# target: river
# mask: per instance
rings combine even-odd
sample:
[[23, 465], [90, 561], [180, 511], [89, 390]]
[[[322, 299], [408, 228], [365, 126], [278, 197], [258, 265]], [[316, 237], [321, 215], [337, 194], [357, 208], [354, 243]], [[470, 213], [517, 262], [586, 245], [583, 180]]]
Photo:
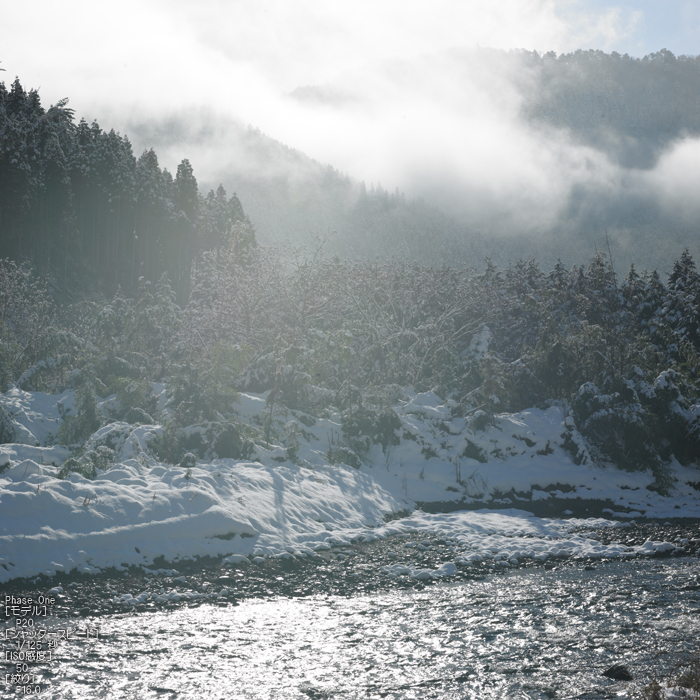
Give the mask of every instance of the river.
[[[490, 573], [474, 580], [438, 584], [419, 590], [383, 589], [351, 596], [322, 595], [244, 599], [227, 605], [205, 605], [143, 613], [135, 612], [91, 618], [47, 618], [48, 629], [91, 627], [99, 637], [60, 642], [52, 665], [34, 667], [46, 698], [170, 699], [199, 698], [347, 699], [362, 698], [626, 698], [657, 672], [668, 672], [680, 653], [693, 649], [700, 637], [700, 561], [694, 557], [646, 560], [605, 561], [589, 567], [571, 562], [552, 569], [536, 568]], [[636, 679], [631, 683], [607, 680], [601, 672], [615, 663], [626, 664]]]

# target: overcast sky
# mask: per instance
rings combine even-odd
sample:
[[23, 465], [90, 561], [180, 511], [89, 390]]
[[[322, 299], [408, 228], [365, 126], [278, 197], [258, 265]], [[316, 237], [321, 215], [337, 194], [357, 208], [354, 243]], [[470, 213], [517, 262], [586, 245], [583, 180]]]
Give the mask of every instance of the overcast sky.
[[642, 0], [619, 2], [600, 0], [502, 0], [498, 2], [466, 0], [268, 0], [125, 0], [115, 5], [77, 0], [36, 0], [31, 3], [3, 2], [0, 59], [7, 81], [18, 75], [26, 86], [39, 87], [45, 103], [67, 96], [78, 113], [98, 117], [111, 109], [122, 114], [126, 109], [160, 111], [189, 104], [204, 104], [238, 113], [245, 119], [264, 118], [269, 100], [298, 86], [330, 81], [343, 73], [383, 59], [404, 58], [460, 46], [531, 49], [560, 52], [592, 47], [640, 56], [665, 47], [677, 54], [700, 54], [700, 2], [696, 0]]

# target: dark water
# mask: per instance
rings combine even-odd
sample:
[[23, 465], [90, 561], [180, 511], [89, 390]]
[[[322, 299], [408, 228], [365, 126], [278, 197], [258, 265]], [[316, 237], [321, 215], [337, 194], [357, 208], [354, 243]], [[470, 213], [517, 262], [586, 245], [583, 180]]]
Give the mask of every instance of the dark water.
[[[100, 639], [62, 641], [52, 665], [34, 667], [46, 698], [313, 698], [603, 698], [628, 697], [657, 671], [669, 671], [680, 652], [695, 648], [700, 637], [700, 561], [696, 558], [603, 562], [590, 571], [581, 566], [565, 566], [553, 570], [527, 569], [489, 575], [480, 580], [438, 585], [421, 590], [386, 590], [348, 597], [315, 595], [311, 597], [252, 599], [225, 606], [204, 604], [200, 607], [99, 617], [82, 621], [47, 618], [48, 628], [99, 628]], [[600, 674], [614, 663], [626, 663], [636, 680], [632, 683], [610, 681]]]

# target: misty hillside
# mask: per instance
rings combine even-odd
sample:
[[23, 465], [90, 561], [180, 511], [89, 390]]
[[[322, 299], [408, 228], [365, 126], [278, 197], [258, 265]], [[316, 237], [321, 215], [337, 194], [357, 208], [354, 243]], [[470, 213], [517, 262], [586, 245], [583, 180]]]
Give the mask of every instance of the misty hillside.
[[[415, 176], [411, 184], [424, 192], [426, 198], [472, 229], [507, 237], [515, 260], [524, 247], [517, 237], [536, 234], [544, 247], [555, 246], [562, 258], [590, 254], [596, 245], [600, 247], [607, 229], [621, 261], [647, 267], [666, 266], [685, 244], [695, 251], [700, 214], [689, 190], [695, 171], [697, 137], [700, 132], [700, 57], [675, 56], [665, 49], [640, 59], [590, 50], [564, 54], [473, 49], [450, 51], [407, 61], [393, 61], [379, 67], [371, 88], [357, 75], [345, 75], [337, 84], [297, 88], [290, 97], [304, 104], [339, 110], [362, 103], [377, 108], [376, 85], [392, 85], [397, 95], [420, 99], [462, 122], [464, 131], [455, 130], [451, 136], [468, 140], [474, 137], [467, 130], [485, 127], [479, 120], [479, 111], [504, 127], [495, 134], [513, 148], [513, 161], [533, 155], [527, 149], [543, 152], [547, 179], [534, 201], [523, 201], [526, 215], [506, 214], [509, 204], [503, 192], [489, 193], [480, 189], [479, 173], [456, 173], [455, 181], [421, 182]], [[489, 174], [488, 157], [481, 167], [486, 179]], [[519, 181], [513, 189], [527, 188], [527, 181]], [[437, 76], [444, 84], [437, 88], [431, 83]], [[543, 173], [529, 173], [535, 180]], [[469, 159], [469, 147], [461, 155]], [[563, 183], [562, 192], [551, 195]]]
[[366, 185], [264, 134], [260, 130], [209, 114], [204, 116], [187, 114], [170, 118], [161, 122], [131, 123], [128, 130], [137, 143], [150, 144], [162, 153], [192, 151], [216, 176], [205, 187], [215, 187], [215, 182], [222, 182], [227, 190], [235, 191], [255, 229], [258, 240], [264, 243], [288, 241], [296, 245], [312, 244], [317, 237], [329, 237], [328, 250], [334, 254], [359, 258], [387, 257], [407, 260], [416, 259], [438, 264], [451, 259], [482, 261], [488, 254], [505, 263], [508, 259], [492, 249], [486, 236], [474, 232], [436, 207], [416, 199], [408, 199], [397, 191], [391, 194], [378, 185]]
[[[700, 135], [700, 56], [677, 56], [665, 49], [641, 58], [590, 50], [558, 55], [552, 52], [542, 55], [535, 51], [482, 49], [455, 49], [446, 52], [408, 61], [394, 61], [383, 66], [383, 71], [394, 83], [419, 84], [426, 74], [443, 74], [464, 91], [472, 88], [476, 73], [481, 83], [495, 80], [514, 89], [517, 95], [517, 112], [522, 119], [538, 126], [569, 130], [578, 142], [607, 152], [625, 167], [652, 168], [664, 148], [678, 139]], [[354, 76], [346, 76], [339, 85], [307, 86], [298, 88], [290, 94], [295, 100], [320, 105], [341, 107], [367, 98]]]
[[[488, 257], [502, 266], [519, 259], [537, 258], [552, 266], [560, 258], [568, 264], [595, 253], [594, 244], [577, 245], [575, 241], [558, 239], [554, 246], [555, 231], [538, 236], [512, 236], [505, 248], [500, 240], [494, 240], [488, 229], [471, 226], [423, 197], [410, 198], [400, 191], [388, 192], [379, 184], [365, 184], [266, 135], [258, 129], [212, 115], [184, 114], [156, 122], [133, 122], [127, 129], [137, 144], [150, 144], [161, 153], [194, 153], [197, 161], [204, 164], [210, 178], [202, 183], [205, 190], [221, 181], [227, 190], [235, 192], [255, 229], [258, 240], [266, 244], [288, 241], [295, 245], [310, 245], [319, 236], [329, 238], [328, 253], [364, 259], [389, 258], [401, 260], [420, 259], [424, 263], [467, 262], [480, 268]], [[606, 244], [604, 232], [594, 242], [599, 246]]]
[[[377, 135], [341, 133], [351, 143], [358, 138], [358, 158], [383, 134], [388, 142], [404, 111], [450, 117], [425, 130], [423, 115], [395, 146], [398, 169], [406, 149], [405, 169], [380, 184], [399, 183], [404, 196], [353, 179], [253, 129], [213, 115], [182, 113], [162, 122], [132, 123], [128, 129], [137, 143], [157, 146], [162, 152], [187, 150], [206, 172], [207, 187], [220, 182], [238, 194], [262, 241], [308, 242], [314, 236], [332, 233], [332, 251], [358, 257], [417, 257], [430, 262], [464, 260], [480, 265], [486, 255], [501, 263], [533, 257], [552, 265], [559, 257], [569, 265], [607, 247], [607, 231], [616, 265], [667, 270], [686, 246], [697, 256], [700, 252], [697, 235], [700, 213], [693, 195], [700, 116], [700, 62], [695, 57], [677, 57], [664, 50], [641, 59], [593, 50], [562, 54], [480, 49], [455, 50], [408, 61], [393, 61], [353, 75], [341, 76], [335, 84], [299, 87], [287, 97], [311, 118], [321, 112], [331, 125], [349, 112], [375, 114]], [[410, 153], [413, 143], [419, 143], [438, 166]]]
[[569, 130], [581, 143], [603, 150], [624, 167], [647, 169], [654, 166], [665, 148], [677, 140], [700, 134], [700, 57], [677, 56], [663, 49], [641, 59], [595, 51], [580, 51], [570, 54], [540, 56], [535, 52], [524, 52], [518, 57], [528, 66], [535, 81], [535, 89], [526, 91], [523, 84], [523, 116], [534, 123]]

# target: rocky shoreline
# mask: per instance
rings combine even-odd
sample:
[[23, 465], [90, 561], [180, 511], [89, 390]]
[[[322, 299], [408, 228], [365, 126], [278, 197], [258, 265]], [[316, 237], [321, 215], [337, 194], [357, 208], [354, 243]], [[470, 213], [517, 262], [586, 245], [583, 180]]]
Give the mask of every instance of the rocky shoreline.
[[[465, 501], [417, 502], [416, 507], [428, 513], [446, 513], [463, 510], [470, 510], [510, 508], [520, 509], [531, 513], [540, 518], [627, 518], [631, 520], [638, 518], [645, 520], [644, 515], [646, 508], [640, 507], [638, 511], [606, 499], [558, 498], [551, 494], [549, 498], [533, 499], [532, 492], [511, 492], [488, 501], [472, 499]], [[673, 521], [694, 521], [698, 519], [682, 517], [683, 509], [677, 505], [678, 517], [672, 518]], [[561, 484], [544, 487], [543, 492], [552, 494]]]
[[[289, 555], [248, 560], [241, 557], [238, 563], [229, 563], [220, 559], [183, 560], [171, 563], [160, 561], [151, 570], [133, 567], [125, 571], [110, 570], [97, 574], [60, 573], [53, 577], [40, 576], [32, 579], [16, 579], [0, 586], [3, 605], [6, 595], [37, 597], [51, 591], [56, 601], [50, 614], [64, 618], [139, 613], [206, 603], [226, 606], [250, 598], [367, 594], [380, 589], [420, 589], [438, 582], [435, 578], [416, 579], [410, 576], [392, 574], [390, 566], [409, 562], [428, 571], [455, 560], [454, 543], [434, 533], [418, 532], [367, 542], [354, 540], [350, 546], [339, 546], [304, 557]], [[579, 526], [571, 532], [595, 538], [604, 544], [617, 543], [630, 547], [640, 545], [649, 540], [670, 542], [676, 545], [676, 550], [652, 555], [657, 557], [700, 556], [700, 520], [679, 518], [674, 520], [633, 522], [621, 527]], [[447, 580], [453, 582], [478, 579], [495, 571], [517, 568], [597, 567], [603, 560], [571, 559], [552, 559], [542, 562], [523, 560], [517, 564], [502, 562], [501, 568], [488, 561], [456, 566]]]

